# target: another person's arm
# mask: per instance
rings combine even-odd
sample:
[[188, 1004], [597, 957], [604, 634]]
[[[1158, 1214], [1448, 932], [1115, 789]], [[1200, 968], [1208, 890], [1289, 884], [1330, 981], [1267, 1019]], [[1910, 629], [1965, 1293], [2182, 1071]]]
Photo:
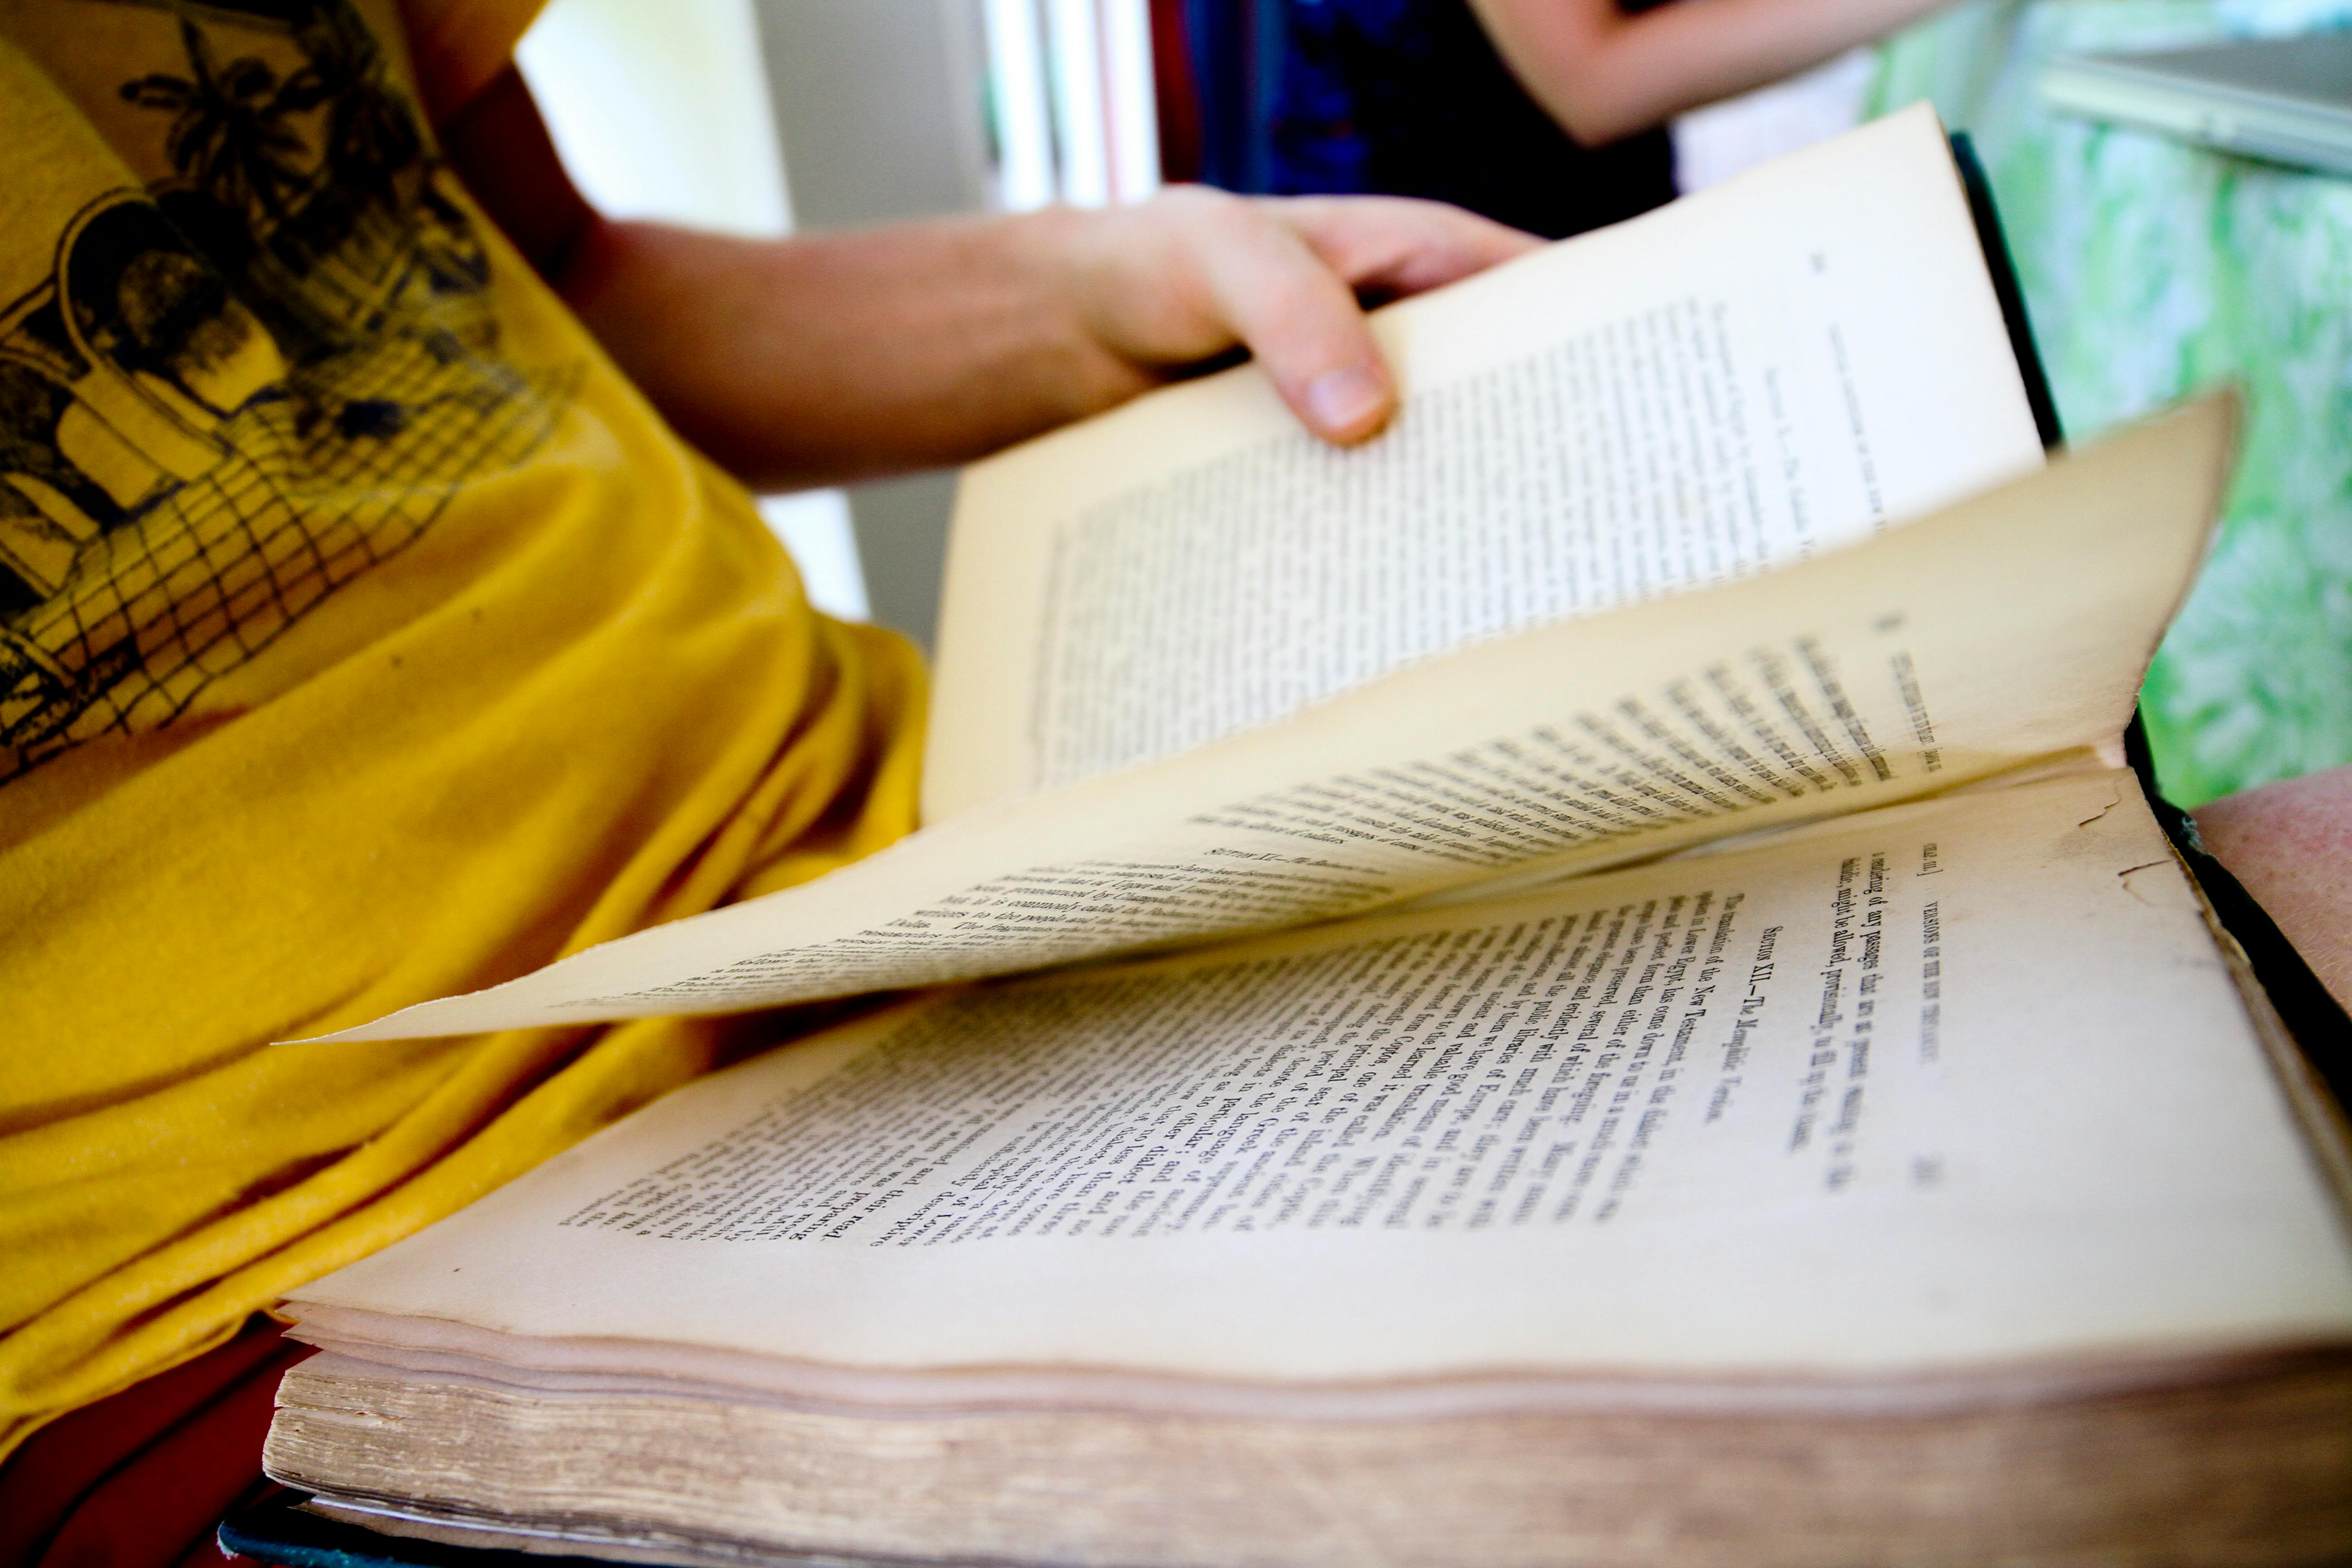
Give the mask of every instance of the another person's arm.
[[426, 81], [448, 153], [477, 198], [680, 432], [754, 488], [785, 489], [959, 462], [1104, 408], [1236, 347], [1254, 352], [1302, 420], [1328, 440], [1362, 440], [1394, 412], [1396, 391], [1364, 322], [1355, 290], [1406, 294], [1461, 277], [1534, 247], [1530, 237], [1437, 204], [1385, 199], [1254, 201], [1189, 188], [1128, 209], [939, 221], [780, 241], [751, 241], [602, 217], [572, 187], [519, 72], [501, 61], [478, 81]]
[[2352, 1009], [2352, 765], [2252, 789], [2212, 802], [2193, 813], [2205, 845], [2265, 910], [2336, 1000]]
[[1469, 0], [1498, 50], [1528, 89], [1580, 142], [1595, 146], [1656, 126], [1677, 113], [1785, 78], [1916, 20], [1949, 0], [1680, 0], [1654, 10], [1627, 16], [1613, 0]]

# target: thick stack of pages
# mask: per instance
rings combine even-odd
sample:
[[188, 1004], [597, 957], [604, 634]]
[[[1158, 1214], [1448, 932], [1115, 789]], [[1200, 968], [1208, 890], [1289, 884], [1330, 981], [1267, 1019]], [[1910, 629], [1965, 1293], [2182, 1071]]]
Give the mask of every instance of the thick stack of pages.
[[1938, 127], [1919, 110], [1378, 318], [1410, 397], [1397, 429], [1359, 453], [1317, 448], [1248, 368], [1166, 393], [976, 468], [957, 520], [924, 833], [819, 883], [632, 937], [510, 983], [365, 1026], [391, 1037], [891, 993], [846, 1024], [677, 1092], [424, 1234], [300, 1291], [286, 1309], [322, 1353], [287, 1377], [268, 1463], [320, 1511], [394, 1535], [691, 1564], [839, 1559], [1076, 1564], [2309, 1563], [2352, 1552], [2352, 1260], [2341, 1124], [2165, 838], [2118, 744], [2146, 660], [2201, 558], [2227, 464], [2231, 408], [2207, 402], [2047, 466], [1985, 258]]

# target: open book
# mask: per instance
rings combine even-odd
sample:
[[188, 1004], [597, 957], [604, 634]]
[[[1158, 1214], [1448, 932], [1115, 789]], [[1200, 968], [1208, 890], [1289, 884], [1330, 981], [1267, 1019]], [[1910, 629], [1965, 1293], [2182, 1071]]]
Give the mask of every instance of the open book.
[[1183, 1564], [2312, 1560], [2352, 1549], [2352, 1271], [2341, 1127], [2159, 828], [2119, 743], [2147, 659], [2201, 559], [2228, 460], [2231, 407], [2209, 401], [2047, 465], [1994, 285], [1941, 131], [1919, 110], [1377, 318], [1408, 397], [1396, 430], [1358, 453], [1314, 447], [1250, 368], [1169, 391], [973, 469], [955, 525], [924, 832], [810, 886], [643, 932], [485, 992], [415, 1007], [350, 1035], [397, 1037], [907, 992], [852, 1022], [676, 1093], [434, 1228], [295, 1294], [296, 1333], [329, 1350], [287, 1377], [268, 1463], [322, 1510], [393, 1533], [686, 1563], [834, 1559]]

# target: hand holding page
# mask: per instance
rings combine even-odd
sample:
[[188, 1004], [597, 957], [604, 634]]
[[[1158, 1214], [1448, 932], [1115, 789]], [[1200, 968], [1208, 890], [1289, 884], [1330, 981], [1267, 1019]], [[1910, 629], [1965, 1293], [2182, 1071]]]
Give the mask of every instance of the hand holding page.
[[953, 535], [924, 807], [933, 822], [990, 800], [1178, 752], [1294, 711], [1404, 663], [1502, 633], [1747, 576], [1879, 531], [2039, 467], [2042, 453], [1959, 182], [1935, 117], [1923, 106], [1642, 219], [1548, 249], [1467, 283], [1379, 311], [1374, 327], [1405, 393], [1395, 427], [1366, 449], [1335, 452], [1299, 431], [1254, 368], [1178, 388], [977, 465], [966, 475]]

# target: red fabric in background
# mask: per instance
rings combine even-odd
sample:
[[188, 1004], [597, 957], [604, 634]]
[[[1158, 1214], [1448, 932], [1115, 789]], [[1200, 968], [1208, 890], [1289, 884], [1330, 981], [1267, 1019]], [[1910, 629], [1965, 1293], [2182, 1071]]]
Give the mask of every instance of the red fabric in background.
[[1150, 14], [1157, 118], [1162, 179], [1171, 184], [1196, 181], [1201, 175], [1202, 143], [1199, 89], [1192, 68], [1183, 0], [1150, 0]]
[[195, 1360], [60, 1419], [35, 1434], [0, 1468], [0, 1568], [218, 1568], [229, 1562], [213, 1542], [215, 1525], [229, 1507], [261, 1485], [260, 1457], [282, 1372], [312, 1352], [283, 1338], [276, 1325], [258, 1317], [232, 1341]]

